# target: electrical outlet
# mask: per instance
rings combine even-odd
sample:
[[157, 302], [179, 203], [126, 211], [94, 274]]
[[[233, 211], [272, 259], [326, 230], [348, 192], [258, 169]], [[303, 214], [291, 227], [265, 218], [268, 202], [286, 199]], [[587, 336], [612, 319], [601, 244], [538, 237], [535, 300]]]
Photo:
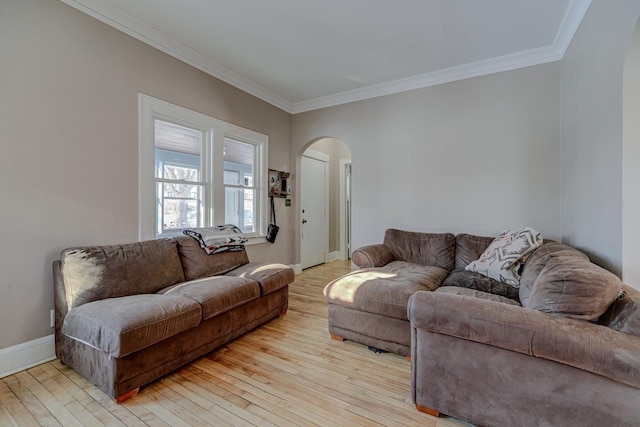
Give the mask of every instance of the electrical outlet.
[[52, 310], [50, 310], [50, 327], [55, 327], [55, 312], [52, 308]]

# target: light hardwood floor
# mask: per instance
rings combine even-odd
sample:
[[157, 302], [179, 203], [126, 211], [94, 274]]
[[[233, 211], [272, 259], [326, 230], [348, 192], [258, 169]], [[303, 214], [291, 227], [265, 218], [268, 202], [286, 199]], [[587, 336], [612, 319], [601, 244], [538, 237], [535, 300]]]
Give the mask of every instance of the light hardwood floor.
[[174, 426], [316, 426], [455, 426], [468, 425], [449, 418], [435, 418], [417, 411], [410, 399], [410, 365], [404, 357], [392, 354], [375, 354], [359, 343], [332, 341], [327, 331], [327, 307], [322, 294], [323, 287], [331, 280], [349, 271], [348, 262], [336, 261], [303, 271], [290, 287], [289, 311], [286, 316], [273, 320], [184, 367], [141, 389], [139, 395], [119, 405], [79, 375], [56, 360], [4, 378], [0, 380], [0, 426], [121, 426], [125, 425]]

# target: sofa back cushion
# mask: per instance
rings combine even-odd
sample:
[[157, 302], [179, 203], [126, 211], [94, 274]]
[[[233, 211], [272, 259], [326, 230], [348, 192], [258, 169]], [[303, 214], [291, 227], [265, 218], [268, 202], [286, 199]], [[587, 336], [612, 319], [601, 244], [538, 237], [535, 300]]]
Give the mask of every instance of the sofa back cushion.
[[612, 273], [590, 262], [583, 254], [561, 248], [559, 253], [550, 252], [537, 261], [536, 265], [531, 267], [539, 268], [541, 261], [545, 260], [544, 264], [532, 285], [524, 293], [521, 286], [520, 295], [521, 303], [525, 307], [565, 317], [586, 320], [597, 320], [620, 295], [622, 288], [622, 283], [619, 278]]
[[192, 280], [212, 276], [224, 274], [239, 267], [249, 263], [248, 257], [245, 250], [216, 253], [209, 255], [200, 246], [197, 240], [189, 236], [179, 236], [174, 239], [178, 247], [179, 258], [182, 264], [185, 280]]
[[422, 265], [433, 266], [443, 268], [449, 271], [453, 271], [455, 264], [455, 236], [450, 233], [431, 233], [411, 232], [394, 229], [389, 229], [385, 231], [384, 244], [390, 249], [396, 260], [410, 262]]
[[82, 304], [103, 299], [138, 294], [154, 293], [161, 289], [184, 280], [182, 268], [175, 241], [171, 239], [159, 239], [120, 245], [67, 248], [61, 252], [61, 266], [67, 302], [69, 310]]
[[534, 284], [544, 267], [550, 259], [557, 258], [568, 259], [574, 257], [581, 258], [589, 262], [588, 256], [580, 251], [570, 246], [554, 242], [546, 243], [534, 251], [525, 263], [520, 280], [519, 294], [520, 300], [524, 306], [526, 306]]
[[512, 286], [478, 273], [461, 269], [456, 269], [449, 274], [441, 286], [466, 288], [480, 291], [514, 300], [519, 302], [519, 289]]
[[623, 294], [613, 302], [605, 313], [598, 319], [598, 323], [606, 326], [615, 330], [631, 334], [640, 337], [640, 291], [628, 286], [623, 285]]
[[458, 234], [455, 238], [456, 245], [455, 254], [455, 269], [463, 269], [472, 262], [478, 259], [481, 255], [493, 241], [494, 237], [479, 236], [464, 233], [462, 234]]

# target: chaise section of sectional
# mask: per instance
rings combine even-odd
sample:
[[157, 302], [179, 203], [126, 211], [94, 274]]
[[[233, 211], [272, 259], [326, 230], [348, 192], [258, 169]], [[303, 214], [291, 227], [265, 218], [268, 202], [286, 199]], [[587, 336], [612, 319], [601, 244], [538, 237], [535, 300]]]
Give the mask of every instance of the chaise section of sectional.
[[415, 292], [423, 290], [433, 290], [438, 288], [449, 272], [439, 267], [415, 265], [401, 261], [394, 261], [383, 267], [357, 270], [331, 282], [324, 288], [324, 296], [329, 305], [328, 312], [329, 332], [337, 340], [347, 339], [380, 349], [407, 356], [410, 352], [410, 331], [408, 327], [407, 308], [409, 299]]
[[455, 235], [448, 233], [419, 233], [388, 229], [385, 234], [384, 243], [363, 247], [353, 252], [352, 261], [361, 268], [331, 282], [324, 288], [324, 295], [328, 305], [328, 315], [329, 331], [332, 337], [339, 340], [347, 339], [379, 349], [407, 356], [410, 354], [411, 335], [407, 312], [408, 299], [416, 292], [421, 290], [432, 291], [439, 288], [454, 266], [455, 246]]

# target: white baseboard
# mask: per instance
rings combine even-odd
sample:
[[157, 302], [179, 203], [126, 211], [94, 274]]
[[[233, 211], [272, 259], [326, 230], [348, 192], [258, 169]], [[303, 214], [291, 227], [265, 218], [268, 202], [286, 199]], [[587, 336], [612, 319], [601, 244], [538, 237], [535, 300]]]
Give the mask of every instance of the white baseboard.
[[4, 377], [54, 359], [56, 358], [55, 353], [54, 334], [37, 339], [0, 350], [0, 378]]
[[296, 264], [294, 265], [288, 265], [294, 270], [294, 274], [297, 275], [301, 274], [302, 273], [302, 269], [301, 264]]
[[341, 259], [341, 252], [339, 251], [336, 251], [328, 253], [327, 257], [326, 262], [331, 262], [336, 260]]

